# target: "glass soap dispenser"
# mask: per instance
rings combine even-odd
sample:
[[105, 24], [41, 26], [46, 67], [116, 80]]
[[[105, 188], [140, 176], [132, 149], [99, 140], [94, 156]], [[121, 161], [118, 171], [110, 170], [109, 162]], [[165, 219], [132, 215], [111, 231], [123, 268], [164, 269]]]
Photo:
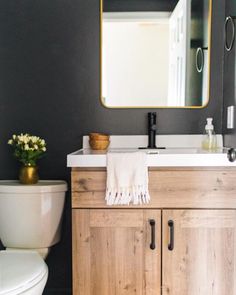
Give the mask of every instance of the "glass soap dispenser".
[[204, 150], [213, 151], [217, 149], [217, 142], [216, 133], [215, 135], [214, 127], [212, 123], [213, 119], [211, 118], [207, 118], [207, 124], [205, 126], [205, 131], [203, 135], [202, 143], [202, 147]]

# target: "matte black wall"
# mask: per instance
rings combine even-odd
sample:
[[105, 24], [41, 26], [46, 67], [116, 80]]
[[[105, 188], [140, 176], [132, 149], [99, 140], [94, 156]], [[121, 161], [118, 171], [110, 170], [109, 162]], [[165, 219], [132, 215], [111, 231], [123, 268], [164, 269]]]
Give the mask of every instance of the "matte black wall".
[[[16, 179], [18, 166], [12, 156], [9, 148], [6, 143], [8, 139], [13, 133], [28, 132], [41, 136], [48, 142], [48, 154], [40, 163], [41, 179], [65, 179], [69, 181], [69, 171], [66, 167], [66, 155], [80, 147], [82, 136], [92, 131], [101, 131], [113, 134], [146, 134], [146, 114], [148, 109], [131, 110], [107, 109], [101, 106], [99, 99], [99, 0], [10, 0], [1, 0], [0, 5], [0, 174], [0, 179]], [[212, 45], [213, 51], [211, 64], [212, 68], [211, 83], [211, 99], [207, 108], [198, 110], [184, 109], [157, 109], [158, 119], [158, 134], [175, 134], [202, 133], [206, 116], [213, 116], [215, 120], [216, 132], [221, 133], [222, 117], [223, 75], [223, 36], [222, 32], [224, 15], [224, 1], [213, 0], [213, 26]], [[68, 193], [63, 228], [63, 235], [61, 243], [55, 246], [47, 261], [49, 266], [50, 274], [45, 294], [71, 294], [71, 248], [70, 197]]]
[[[227, 107], [232, 105], [236, 106], [236, 44], [235, 42], [232, 51], [228, 52], [225, 50], [224, 76], [224, 98], [223, 119], [223, 123], [224, 141], [226, 147], [232, 147], [236, 148], [236, 128], [232, 129], [227, 129]], [[236, 0], [227, 0], [225, 10], [226, 16], [231, 15], [236, 16]], [[230, 41], [232, 37], [232, 31], [229, 25], [228, 30], [228, 40]], [[236, 126], [236, 109], [235, 112], [235, 117], [234, 126]]]

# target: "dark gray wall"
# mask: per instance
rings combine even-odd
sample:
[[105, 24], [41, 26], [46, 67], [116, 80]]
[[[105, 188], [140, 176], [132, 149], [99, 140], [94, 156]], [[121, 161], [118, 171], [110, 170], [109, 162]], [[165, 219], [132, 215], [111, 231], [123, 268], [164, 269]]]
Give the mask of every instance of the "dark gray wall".
[[146, 1], [140, 0], [104, 0], [103, 5], [103, 10], [106, 12], [114, 12], [119, 11], [117, 12], [130, 11], [173, 11], [174, 8], [178, 2], [178, 0], [167, 0], [169, 1], [163, 0], [144, 0]]
[[[224, 101], [223, 118], [223, 122], [224, 142], [226, 147], [232, 147], [236, 148], [236, 128], [232, 129], [234, 130], [227, 129], [227, 107], [232, 105], [236, 105], [236, 43], [234, 43], [234, 46], [231, 52], [225, 51], [224, 76]], [[236, 0], [227, 0], [226, 3], [226, 9], [225, 7], [226, 16], [231, 15], [236, 16]], [[230, 41], [232, 37], [232, 31], [229, 25], [228, 30], [228, 40]], [[234, 126], [236, 126], [236, 109], [235, 112], [235, 119]]]
[[[10, 0], [1, 0], [0, 5], [0, 166], [0, 179], [15, 179], [17, 175], [18, 165], [13, 158], [6, 142], [13, 133], [28, 132], [42, 136], [48, 143], [48, 152], [46, 157], [40, 161], [41, 179], [65, 179], [69, 181], [69, 171], [66, 167], [66, 155], [80, 147], [82, 135], [92, 131], [100, 131], [112, 134], [146, 134], [146, 114], [148, 109], [131, 110], [107, 109], [101, 106], [99, 99], [99, 0], [93, 0]], [[223, 37], [222, 30], [224, 15], [224, 1], [213, 0], [213, 25], [212, 46], [214, 50], [212, 55], [211, 96], [210, 102], [207, 108], [198, 110], [184, 109], [157, 109], [158, 119], [158, 134], [173, 134], [202, 133], [206, 116], [213, 116], [215, 120], [216, 131], [221, 133], [222, 115], [223, 75]], [[64, 221], [62, 242], [54, 248], [47, 261], [49, 266], [50, 274], [45, 294], [71, 294], [71, 248], [70, 197], [68, 193]]]

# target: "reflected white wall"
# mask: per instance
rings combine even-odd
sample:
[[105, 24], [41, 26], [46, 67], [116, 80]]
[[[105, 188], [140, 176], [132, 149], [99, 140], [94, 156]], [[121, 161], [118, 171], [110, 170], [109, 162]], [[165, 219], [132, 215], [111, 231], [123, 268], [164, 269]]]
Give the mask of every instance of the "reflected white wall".
[[105, 104], [109, 106], [135, 106], [139, 105], [156, 106], [158, 100], [158, 105], [166, 105], [168, 93], [168, 79], [169, 41], [169, 25], [167, 21], [163, 23], [141, 22], [103, 22], [103, 77], [102, 81], [103, 97], [105, 97]]

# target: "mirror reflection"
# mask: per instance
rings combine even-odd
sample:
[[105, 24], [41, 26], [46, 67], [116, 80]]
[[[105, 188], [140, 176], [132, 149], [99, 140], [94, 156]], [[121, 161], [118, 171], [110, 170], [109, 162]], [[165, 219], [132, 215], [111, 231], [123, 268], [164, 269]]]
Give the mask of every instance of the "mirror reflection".
[[103, 104], [108, 107], [202, 107], [207, 104], [209, 95], [209, 69], [211, 6], [211, 0], [126, 0], [103, 0], [102, 5], [102, 31], [101, 58], [102, 62], [101, 85], [101, 94]]

